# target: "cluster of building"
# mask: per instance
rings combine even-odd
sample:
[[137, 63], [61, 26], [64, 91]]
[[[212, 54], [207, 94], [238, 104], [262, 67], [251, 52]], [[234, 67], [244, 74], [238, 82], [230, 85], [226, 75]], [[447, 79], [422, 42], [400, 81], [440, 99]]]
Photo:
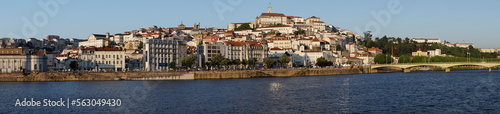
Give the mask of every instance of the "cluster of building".
[[[74, 69], [86, 71], [163, 71], [170, 70], [169, 66], [174, 64], [178, 67], [182, 67], [181, 60], [189, 55], [195, 55], [197, 59], [193, 67], [203, 68], [218, 54], [229, 60], [248, 60], [253, 59], [257, 61], [256, 66], [262, 66], [264, 58], [277, 59], [285, 54], [291, 58], [290, 67], [315, 67], [317, 58], [322, 57], [338, 66], [349, 62], [356, 65], [364, 65], [373, 64], [375, 55], [383, 53], [381, 49], [375, 48], [368, 48], [355, 44], [361, 36], [348, 30], [341, 29], [332, 25], [327, 25], [318, 17], [313, 16], [306, 19], [298, 16], [290, 16], [280, 13], [273, 13], [270, 7], [267, 13], [263, 13], [253, 21], [245, 23], [229, 23], [227, 29], [209, 28], [200, 28], [200, 23], [194, 23], [192, 27], [188, 27], [182, 23], [176, 27], [163, 27], [153, 26], [116, 34], [92, 34], [85, 40], [70, 38], [64, 39], [54, 35], [48, 35], [45, 39], [39, 40], [32, 38], [26, 40], [5, 38], [0, 40], [0, 72], [8, 72], [65, 70]], [[440, 56], [442, 52], [438, 49], [425, 52], [417, 52], [413, 54], [429, 56]], [[438, 39], [411, 39], [416, 42], [426, 43], [443, 43]], [[467, 47], [474, 44], [461, 44], [457, 43], [452, 46]], [[237, 29], [244, 24], [249, 25], [251, 29]], [[74, 68], [75, 62], [78, 67]]]

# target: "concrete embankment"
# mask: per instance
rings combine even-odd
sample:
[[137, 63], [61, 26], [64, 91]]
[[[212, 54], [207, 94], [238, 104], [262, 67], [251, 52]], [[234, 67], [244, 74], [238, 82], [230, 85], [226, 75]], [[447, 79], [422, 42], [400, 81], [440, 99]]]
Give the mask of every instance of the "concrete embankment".
[[232, 79], [251, 78], [274, 77], [283, 77], [306, 76], [336, 75], [349, 74], [359, 74], [363, 73], [362, 69], [355, 68], [351, 69], [332, 69], [327, 68], [323, 69], [278, 69], [264, 70], [242, 71], [219, 71], [197, 72], [130, 72], [108, 73], [86, 72], [52, 72], [32, 73], [25, 76], [19, 73], [0, 74], [0, 82], [19, 82], [42, 81], [97, 81], [120, 80], [192, 80], [215, 79]]
[[362, 69], [355, 68], [351, 69], [332, 69], [326, 68], [324, 69], [280, 69], [266, 70], [244, 71], [231, 71], [209, 72], [198, 72], [194, 74], [194, 79], [227, 79], [246, 78], [267, 77], [285, 77], [306, 76], [314, 76], [333, 75], [354, 74], [359, 74], [363, 73]]
[[[91, 72], [42, 72], [38, 73], [32, 73], [25, 76], [20, 73], [16, 73], [0, 74], [0, 82], [27, 82], [34, 81], [38, 82], [43, 81], [100, 81], [121, 80], [169, 80], [167, 79], [162, 79], [157, 77], [168, 77], [183, 76], [187, 74], [184, 72], [123, 72], [113, 73]], [[170, 80], [180, 80], [183, 78], [174, 78]], [[194, 78], [189, 78], [192, 79]]]

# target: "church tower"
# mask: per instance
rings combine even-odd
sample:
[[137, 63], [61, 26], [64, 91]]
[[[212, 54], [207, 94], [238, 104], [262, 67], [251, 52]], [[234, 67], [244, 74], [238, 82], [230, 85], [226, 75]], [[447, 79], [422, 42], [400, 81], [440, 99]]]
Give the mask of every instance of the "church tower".
[[272, 13], [272, 7], [268, 7], [268, 13]]

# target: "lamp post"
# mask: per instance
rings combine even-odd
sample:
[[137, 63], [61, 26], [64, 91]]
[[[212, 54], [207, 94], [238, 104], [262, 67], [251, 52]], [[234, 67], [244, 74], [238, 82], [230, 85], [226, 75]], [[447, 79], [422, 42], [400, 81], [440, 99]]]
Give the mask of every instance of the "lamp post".
[[470, 58], [469, 47], [467, 49], [467, 62], [469, 63], [470, 62]]

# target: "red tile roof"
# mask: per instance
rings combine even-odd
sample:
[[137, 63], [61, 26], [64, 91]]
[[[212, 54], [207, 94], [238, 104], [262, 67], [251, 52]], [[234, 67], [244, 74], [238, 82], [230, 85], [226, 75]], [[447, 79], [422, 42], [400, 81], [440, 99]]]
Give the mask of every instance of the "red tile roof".
[[283, 50], [283, 49], [276, 47], [274, 47], [269, 50]]
[[257, 42], [251, 42], [249, 41], [245, 42], [241, 42], [229, 41], [225, 41], [226, 44], [229, 44], [233, 46], [241, 46], [249, 44], [251, 46], [263, 46], [263, 45]]
[[287, 18], [301, 18], [303, 17], [295, 16], [287, 16]]
[[44, 51], [41, 51], [31, 54], [34, 55], [40, 56], [44, 54], [53, 54], [50, 52]]
[[96, 51], [122, 51], [120, 49], [116, 48], [97, 48]]
[[382, 53], [382, 50], [378, 48], [369, 48], [368, 51], [381, 51]]

